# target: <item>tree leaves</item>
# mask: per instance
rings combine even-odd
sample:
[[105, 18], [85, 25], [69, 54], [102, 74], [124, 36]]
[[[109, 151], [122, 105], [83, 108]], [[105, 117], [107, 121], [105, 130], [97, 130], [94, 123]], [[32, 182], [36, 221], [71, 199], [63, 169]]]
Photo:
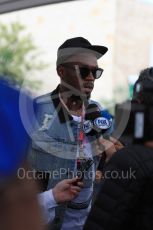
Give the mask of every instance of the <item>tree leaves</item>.
[[23, 85], [22, 84], [25, 79], [27, 80], [23, 84], [27, 84], [28, 87], [33, 88], [38, 88], [38, 82], [40, 83], [40, 81], [28, 80], [25, 78], [31, 74], [34, 76], [39, 70], [39, 72], [45, 69], [49, 65], [40, 60], [40, 53], [38, 49], [35, 45], [32, 38], [32, 35], [27, 33], [26, 31], [26, 27], [18, 22], [14, 22], [8, 25], [0, 23], [0, 74], [9, 76], [15, 80], [19, 85]]

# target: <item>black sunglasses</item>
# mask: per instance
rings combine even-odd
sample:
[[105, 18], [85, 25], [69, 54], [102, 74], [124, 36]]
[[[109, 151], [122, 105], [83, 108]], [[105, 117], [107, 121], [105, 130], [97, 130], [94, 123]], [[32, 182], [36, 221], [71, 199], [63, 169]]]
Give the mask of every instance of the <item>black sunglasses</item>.
[[74, 69], [75, 67], [75, 66], [79, 68], [80, 76], [81, 74], [82, 79], [85, 79], [90, 73], [91, 71], [93, 76], [96, 80], [97, 79], [100, 78], [103, 72], [103, 69], [97, 67], [95, 68], [90, 68], [86, 66], [81, 66], [77, 64], [63, 63], [65, 64], [61, 64], [64, 66], [68, 68]]

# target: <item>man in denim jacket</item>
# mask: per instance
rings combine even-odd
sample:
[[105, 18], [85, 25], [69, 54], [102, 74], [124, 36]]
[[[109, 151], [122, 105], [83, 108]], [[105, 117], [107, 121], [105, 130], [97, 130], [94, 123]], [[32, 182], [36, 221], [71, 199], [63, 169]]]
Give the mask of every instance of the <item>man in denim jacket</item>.
[[[51, 93], [36, 98], [36, 126], [35, 130], [32, 134], [32, 145], [30, 157], [30, 160], [34, 169], [40, 172], [46, 172], [49, 174], [49, 178], [47, 186], [48, 189], [52, 188], [60, 181], [67, 178], [75, 177], [80, 168], [80, 165], [88, 170], [80, 171], [83, 175], [79, 176], [83, 179], [84, 187], [77, 198], [70, 202], [56, 208], [55, 217], [52, 224], [56, 229], [69, 230], [75, 229], [80, 230], [82, 229], [85, 221], [90, 210], [93, 192], [93, 185], [95, 178], [95, 172], [100, 159], [97, 153], [95, 144], [97, 140], [96, 135], [85, 135], [83, 127], [84, 127], [84, 119], [86, 108], [90, 103], [95, 104], [99, 107], [97, 103], [90, 100], [91, 93], [94, 87], [94, 81], [100, 77], [103, 71], [102, 69], [98, 67], [97, 60], [99, 58], [107, 52], [107, 48], [103, 46], [91, 45], [89, 41], [81, 37], [77, 37], [65, 41], [58, 49], [57, 58], [57, 72], [60, 78], [60, 83], [56, 89]], [[89, 129], [91, 128], [89, 124]]]

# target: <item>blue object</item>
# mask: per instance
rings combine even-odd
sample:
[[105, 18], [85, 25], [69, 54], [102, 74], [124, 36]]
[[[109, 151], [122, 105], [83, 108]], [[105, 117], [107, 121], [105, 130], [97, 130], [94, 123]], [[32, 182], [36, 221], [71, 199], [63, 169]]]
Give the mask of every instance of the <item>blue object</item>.
[[7, 84], [4, 80], [0, 80], [0, 177], [4, 176], [8, 176], [15, 172], [16, 169], [18, 168], [25, 156], [28, 143], [28, 136], [24, 128], [20, 117], [19, 106], [19, 101], [20, 91], [14, 87]]
[[113, 118], [111, 114], [106, 110], [101, 110], [103, 111], [100, 111], [102, 117], [104, 117], [108, 119], [109, 120]]
[[103, 109], [105, 110], [100, 111], [102, 117], [104, 117], [108, 119], [110, 124], [110, 128], [106, 131], [104, 136], [108, 135], [112, 135], [112, 134], [114, 130], [114, 121], [113, 116], [107, 111], [109, 110]]

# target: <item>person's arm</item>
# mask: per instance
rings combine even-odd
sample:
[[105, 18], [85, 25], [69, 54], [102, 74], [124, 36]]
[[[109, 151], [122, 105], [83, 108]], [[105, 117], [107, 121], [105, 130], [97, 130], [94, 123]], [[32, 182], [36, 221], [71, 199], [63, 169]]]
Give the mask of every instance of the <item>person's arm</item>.
[[70, 201], [74, 199], [79, 193], [81, 190], [81, 186], [82, 188], [83, 184], [82, 182], [78, 182], [78, 178], [74, 178], [70, 179], [67, 179], [63, 180], [56, 185], [53, 189], [38, 194], [38, 199], [40, 204], [42, 208], [44, 218], [44, 222], [47, 224], [53, 220], [55, 216], [55, 208], [58, 204]]
[[101, 159], [105, 161], [105, 163], [109, 161], [114, 154], [119, 150], [125, 147], [120, 141], [115, 138], [110, 136], [109, 139], [106, 139], [102, 137], [104, 136], [100, 136], [96, 142], [95, 140], [95, 146], [97, 154], [98, 155], [104, 159]]
[[47, 191], [46, 191], [39, 194], [38, 195], [38, 199], [39, 203], [42, 208], [43, 215], [44, 221], [46, 224], [52, 221], [53, 221], [53, 220], [55, 216], [55, 207], [58, 205], [55, 200], [53, 194], [52, 189]]

